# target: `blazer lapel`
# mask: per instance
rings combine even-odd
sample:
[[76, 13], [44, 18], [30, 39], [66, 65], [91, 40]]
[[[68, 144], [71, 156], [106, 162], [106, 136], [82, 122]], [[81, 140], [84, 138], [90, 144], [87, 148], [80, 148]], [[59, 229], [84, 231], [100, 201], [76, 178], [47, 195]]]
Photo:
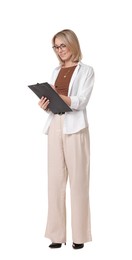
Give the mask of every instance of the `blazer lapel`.
[[69, 96], [70, 95], [73, 84], [74, 81], [77, 75], [80, 68], [80, 62], [75, 69], [71, 78], [69, 86], [68, 95]]

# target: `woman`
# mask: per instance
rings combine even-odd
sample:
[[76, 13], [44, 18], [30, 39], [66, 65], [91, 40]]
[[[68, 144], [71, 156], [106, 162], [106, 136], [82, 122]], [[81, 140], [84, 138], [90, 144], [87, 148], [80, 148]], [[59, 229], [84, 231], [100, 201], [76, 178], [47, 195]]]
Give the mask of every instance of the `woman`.
[[86, 107], [88, 103], [93, 87], [94, 79], [94, 72], [92, 67], [84, 64], [81, 62], [82, 56], [78, 39], [76, 35], [72, 30], [66, 29], [55, 34], [52, 40], [53, 48], [59, 60], [60, 64], [53, 72], [50, 84], [51, 84], [60, 96], [73, 111], [55, 115], [47, 109], [50, 101], [43, 97], [39, 100], [39, 106], [46, 111], [48, 111], [49, 115], [45, 128], [45, 133], [48, 134], [48, 216], [45, 236], [51, 240], [50, 248], [57, 248], [61, 247], [62, 243], [66, 243], [66, 205], [65, 205], [67, 177], [69, 177], [71, 197], [71, 216], [73, 248], [76, 249], [84, 248], [84, 243], [92, 240], [91, 235], [90, 213], [89, 198], [90, 149], [88, 124]]

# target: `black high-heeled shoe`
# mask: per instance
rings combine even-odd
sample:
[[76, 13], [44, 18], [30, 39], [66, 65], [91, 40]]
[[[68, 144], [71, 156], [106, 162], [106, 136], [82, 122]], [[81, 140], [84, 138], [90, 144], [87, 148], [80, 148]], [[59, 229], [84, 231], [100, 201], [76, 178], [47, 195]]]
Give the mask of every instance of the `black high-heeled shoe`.
[[[62, 244], [63, 243], [54, 243], [52, 242], [49, 246], [49, 247], [54, 249], [57, 248], [61, 248]], [[65, 243], [64, 243], [65, 245], [67, 244]]]
[[75, 249], [80, 249], [84, 247], [84, 246], [83, 242], [82, 244], [77, 244], [73, 242], [72, 247]]

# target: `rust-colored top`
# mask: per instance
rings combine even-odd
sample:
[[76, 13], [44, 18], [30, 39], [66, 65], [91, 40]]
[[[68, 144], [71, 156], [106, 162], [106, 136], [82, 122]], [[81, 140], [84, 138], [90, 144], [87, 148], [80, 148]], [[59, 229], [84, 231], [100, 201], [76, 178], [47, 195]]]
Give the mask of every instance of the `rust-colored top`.
[[61, 68], [61, 69], [55, 82], [55, 87], [58, 94], [67, 96], [68, 95], [68, 91], [70, 80], [74, 71], [76, 67], [77, 66], [74, 66], [66, 68]]

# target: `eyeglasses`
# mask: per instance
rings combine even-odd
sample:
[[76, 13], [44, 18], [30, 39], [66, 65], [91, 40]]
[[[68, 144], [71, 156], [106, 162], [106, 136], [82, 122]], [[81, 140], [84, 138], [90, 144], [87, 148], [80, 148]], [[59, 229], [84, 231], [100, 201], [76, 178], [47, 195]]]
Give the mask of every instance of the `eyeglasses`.
[[54, 45], [52, 48], [56, 51], [58, 52], [59, 50], [60, 47], [60, 50], [65, 50], [66, 49], [66, 45], [64, 44], [59, 45], [61, 46]]

